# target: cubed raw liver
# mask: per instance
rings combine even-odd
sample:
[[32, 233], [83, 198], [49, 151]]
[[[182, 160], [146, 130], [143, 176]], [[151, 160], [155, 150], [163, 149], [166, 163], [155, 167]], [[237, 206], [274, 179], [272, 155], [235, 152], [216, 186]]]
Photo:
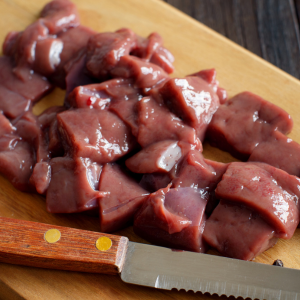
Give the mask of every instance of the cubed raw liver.
[[103, 192], [107, 192], [106, 196], [99, 200], [99, 205], [100, 227], [102, 232], [113, 232], [127, 226], [133, 222], [133, 217], [136, 212], [144, 202], [144, 198], [143, 196], [148, 194], [148, 192], [138, 185], [139, 184], [117, 165], [113, 164], [106, 164], [103, 168], [98, 189]]
[[150, 242], [159, 245], [177, 249], [199, 252], [205, 252], [206, 245], [202, 238], [206, 217], [204, 213], [206, 204], [206, 199], [203, 195], [192, 188], [184, 188], [172, 189], [167, 188], [159, 190], [145, 197], [145, 203], [136, 215], [134, 222], [134, 231], [140, 236]]
[[185, 78], [174, 78], [166, 82], [160, 91], [165, 103], [171, 111], [175, 113], [179, 117], [187, 124], [195, 129], [200, 140], [203, 141], [207, 127], [211, 120], [213, 115], [217, 110], [219, 106], [219, 99], [211, 86], [207, 82], [200, 78], [195, 76], [189, 76]]
[[256, 95], [249, 92], [243, 92], [228, 100], [225, 104], [220, 107], [213, 117], [211, 122], [208, 128], [206, 137], [212, 145], [230, 153], [234, 156], [242, 160], [247, 160], [255, 148], [258, 144], [267, 140], [275, 129], [285, 134], [291, 131], [293, 124], [291, 117], [284, 110]]
[[101, 166], [86, 158], [77, 158], [73, 159], [68, 157], [58, 157], [53, 159], [50, 161], [51, 171], [51, 180], [47, 192], [46, 197], [47, 211], [53, 213], [74, 213], [93, 209], [98, 207], [98, 198], [104, 197], [105, 193], [97, 191], [101, 170]]

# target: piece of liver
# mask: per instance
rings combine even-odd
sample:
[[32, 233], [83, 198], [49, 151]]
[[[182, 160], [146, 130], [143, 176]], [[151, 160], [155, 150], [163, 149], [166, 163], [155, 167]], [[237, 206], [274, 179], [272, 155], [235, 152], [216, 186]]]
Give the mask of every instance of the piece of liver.
[[207, 82], [213, 89], [218, 96], [219, 98], [220, 104], [224, 104], [226, 101], [228, 96], [226, 90], [220, 87], [219, 88], [219, 83], [216, 78], [216, 71], [213, 67], [213, 69], [208, 69], [202, 70], [193, 74], [189, 75], [190, 76], [195, 76], [201, 78]]
[[55, 213], [74, 213], [93, 209], [98, 207], [98, 198], [102, 197], [106, 194], [97, 190], [102, 166], [93, 162], [87, 158], [77, 158], [73, 159], [69, 157], [57, 157], [50, 160], [51, 174], [51, 180], [46, 195], [46, 203], [48, 212]]
[[141, 37], [137, 35], [137, 44], [135, 49], [131, 53], [131, 54], [141, 58], [148, 62], [156, 64], [162, 68], [166, 72], [169, 74], [174, 71], [173, 63], [174, 59], [173, 55], [163, 46], [163, 40], [161, 36], [157, 33], [153, 32], [146, 38]]
[[[80, 78], [74, 79], [74, 73], [78, 74], [78, 68], [85, 73], [87, 72], [85, 68], [81, 65], [86, 63], [86, 59], [85, 55], [87, 44], [90, 38], [96, 34], [96, 31], [84, 26], [80, 25], [65, 31], [61, 32], [58, 37], [63, 43], [63, 48], [61, 52], [59, 57], [60, 61], [53, 74], [49, 78], [51, 82], [63, 89], [68, 88], [68, 94], [70, 91], [72, 86], [76, 85], [81, 85], [91, 83], [91, 81], [87, 82], [86, 79], [90, 77], [86, 74], [80, 74]], [[84, 61], [80, 61], [81, 58]]]
[[158, 172], [156, 173], [144, 174], [141, 179], [139, 183], [139, 185], [151, 193], [155, 192], [160, 189], [166, 188], [171, 182], [172, 179], [171, 178], [169, 173], [162, 173]]
[[89, 76], [86, 70], [86, 54], [84, 50], [82, 50], [80, 55], [79, 55], [65, 66], [64, 69], [66, 73], [65, 77], [66, 93], [65, 100], [68, 96], [76, 87], [84, 85], [88, 85], [96, 82], [95, 81], [91, 76]]
[[44, 96], [52, 90], [52, 86], [48, 80], [44, 77], [36, 73], [30, 73], [30, 69], [28, 69], [27, 75], [21, 79], [16, 76], [13, 71], [13, 66], [10, 58], [5, 56], [0, 56], [0, 81], [2, 86], [11, 91], [17, 93], [21, 96], [30, 101], [35, 102], [39, 100]]
[[298, 202], [300, 194], [298, 187], [300, 183], [300, 179], [294, 176], [290, 175], [284, 171], [263, 163], [245, 163], [235, 162], [229, 164], [227, 169], [217, 187], [215, 193], [218, 198], [246, 206], [258, 213], [264, 220], [270, 224], [275, 232], [277, 237], [284, 238], [291, 238], [299, 223], [299, 215]]
[[49, 186], [51, 178], [51, 168], [49, 163], [47, 162], [39, 162], [37, 163], [36, 163], [33, 169], [33, 171], [29, 180], [31, 185], [35, 187], [37, 193], [41, 194], [45, 194]]
[[169, 79], [169, 75], [161, 68], [157, 65], [143, 60], [137, 57], [130, 55], [125, 55], [121, 57], [119, 61], [116, 65], [109, 73], [115, 78], [120, 78], [131, 79], [135, 87], [148, 91], [156, 86], [161, 84]]
[[107, 109], [119, 116], [119, 118], [129, 126], [135, 136], [137, 133], [137, 112], [135, 106], [138, 101], [142, 98], [141, 91], [133, 87], [131, 81], [124, 79], [112, 79], [101, 83], [99, 83], [76, 87], [66, 99], [65, 104], [68, 107], [86, 108], [102, 110]]
[[144, 197], [142, 196], [149, 194], [146, 190], [139, 186], [137, 182], [125, 172], [116, 164], [105, 164], [101, 176], [99, 184], [99, 190], [103, 192], [107, 192], [107, 195], [99, 200], [99, 205], [100, 227], [101, 232], [113, 232], [121, 229], [131, 224], [133, 220], [134, 215], [144, 202]]
[[203, 141], [207, 127], [211, 120], [213, 115], [217, 110], [219, 106], [219, 99], [217, 95], [209, 84], [201, 78], [194, 76], [189, 76], [185, 78], [173, 78], [166, 82], [160, 90], [162, 96], [165, 104], [167, 105], [169, 109], [179, 117], [188, 125], [195, 129], [200, 140]]
[[241, 160], [247, 160], [255, 148], [258, 144], [267, 140], [275, 129], [285, 134], [289, 133], [293, 127], [293, 122], [289, 114], [282, 109], [258, 96], [249, 92], [244, 92], [235, 96], [219, 107], [218, 111], [214, 115], [207, 131], [206, 136], [210, 144], [230, 153], [235, 157]]
[[219, 201], [215, 196], [215, 190], [217, 185], [221, 180], [223, 175], [227, 168], [228, 164], [223, 163], [209, 160], [204, 158], [201, 152], [194, 150], [190, 150], [186, 155], [182, 161], [174, 168], [176, 171], [172, 176], [172, 188], [186, 187], [190, 187], [195, 189], [202, 190], [206, 194], [208, 201], [206, 208], [206, 214], [210, 215], [217, 205], [218, 205]]
[[1, 137], [6, 134], [13, 134], [16, 130], [16, 129], [12, 124], [8, 118], [1, 113], [0, 114], [0, 137]]
[[45, 25], [49, 30], [49, 34], [56, 34], [60, 32], [64, 31], [72, 27], [78, 26], [80, 21], [78, 12], [75, 4], [68, 0], [53, 0], [45, 5], [41, 12], [40, 17]]
[[123, 28], [115, 32], [111, 32], [99, 33], [90, 38], [87, 47], [87, 59], [86, 66], [91, 75], [96, 78], [103, 80], [107, 79], [110, 72], [117, 64], [122, 56], [129, 55], [130, 51], [135, 47], [136, 43], [136, 36], [134, 32], [127, 28]]
[[262, 162], [283, 170], [290, 174], [295, 176], [300, 177], [300, 146], [298, 143], [287, 137], [282, 133], [278, 131], [274, 131], [267, 139], [266, 141], [260, 143], [253, 151], [250, 156], [248, 161], [255, 162]]
[[22, 140], [26, 141], [33, 149], [35, 156], [36, 162], [49, 161], [50, 155], [48, 148], [48, 144], [45, 137], [40, 124], [37, 117], [30, 111], [28, 111], [19, 118], [14, 120], [12, 124], [16, 127], [16, 134], [22, 138]]
[[28, 192], [32, 192], [33, 188], [29, 182], [30, 177], [35, 163], [34, 153], [31, 146], [26, 142], [21, 140], [21, 138], [16, 135], [5, 135], [0, 138], [0, 173], [4, 175], [12, 184], [16, 188], [22, 191]]
[[100, 163], [105, 163], [114, 161], [128, 153], [135, 147], [135, 141], [127, 125], [114, 114], [105, 110], [93, 110], [86, 108], [80, 108], [76, 109], [68, 110], [57, 115], [58, 126], [65, 152], [74, 157], [82, 157], [89, 158], [94, 161]]
[[159, 104], [151, 97], [144, 97], [137, 105], [138, 116], [137, 120], [138, 126], [137, 140], [139, 144], [143, 147], [145, 147], [159, 141], [166, 140], [177, 140], [186, 142], [193, 145], [202, 152], [202, 144], [196, 135], [195, 129], [187, 125], [179, 118], [168, 110], [163, 104]]
[[31, 108], [31, 102], [30, 100], [25, 98], [16, 92], [12, 91], [1, 85], [0, 86], [0, 109], [3, 113], [3, 114], [9, 118], [15, 118], [23, 113], [27, 111]]
[[174, 166], [182, 157], [182, 153], [181, 148], [177, 141], [168, 140], [164, 140], [153, 144], [143, 149], [125, 161], [128, 169], [135, 173], [146, 173], [165, 172], [169, 172]]
[[194, 150], [190, 150], [187, 154], [177, 168], [175, 177], [172, 181], [172, 187], [176, 188], [183, 187], [190, 187], [204, 189], [210, 192], [215, 190], [216, 187], [223, 175], [227, 168], [228, 164], [212, 161], [204, 158], [201, 152]]
[[[48, 28], [45, 25], [42, 20], [38, 19], [38, 20], [28, 26], [13, 39], [8, 38], [10, 41], [10, 43], [4, 43], [4, 53], [8, 53], [14, 63], [14, 67], [13, 71], [19, 78], [24, 80], [29, 77], [30, 77], [31, 73], [32, 66], [35, 60], [36, 54], [36, 45], [39, 40], [47, 39], [49, 32]], [[5, 49], [8, 45], [10, 49]], [[14, 42], [14, 46], [10, 44]]]
[[204, 228], [203, 239], [212, 247], [218, 250], [221, 255], [244, 260], [252, 260], [261, 253], [274, 246], [278, 239], [275, 234], [274, 227], [270, 225], [256, 212], [242, 205], [221, 200], [219, 204], [208, 219]]
[[206, 198], [202, 194], [191, 188], [186, 188], [172, 189], [167, 188], [159, 190], [145, 197], [145, 203], [135, 216], [134, 225], [134, 232], [148, 241], [157, 245], [164, 246], [176, 249], [199, 252], [205, 252], [206, 246], [202, 238], [206, 218], [204, 213], [206, 204]]
[[61, 106], [54, 106], [47, 109], [42, 113], [38, 116], [38, 120], [41, 126], [42, 131], [42, 135], [44, 143], [46, 143], [48, 151], [49, 151], [49, 155], [51, 158], [59, 156], [63, 156], [64, 152], [64, 151], [61, 140], [58, 130], [57, 125], [57, 114], [65, 110], [65, 107]]
[[61, 60], [60, 57], [62, 51], [64, 47], [63, 40], [56, 38], [50, 37], [44, 39], [38, 40], [35, 45], [35, 57], [32, 64], [32, 67], [34, 71], [44, 76], [49, 77], [53, 73], [54, 73]]

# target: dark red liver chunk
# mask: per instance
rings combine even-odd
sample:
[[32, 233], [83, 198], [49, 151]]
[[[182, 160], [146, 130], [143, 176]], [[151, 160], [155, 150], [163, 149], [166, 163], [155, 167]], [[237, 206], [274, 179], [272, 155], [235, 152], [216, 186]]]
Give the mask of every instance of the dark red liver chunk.
[[222, 163], [204, 159], [202, 153], [196, 150], [190, 150], [178, 167], [175, 177], [172, 181], [172, 187], [178, 188], [179, 187], [190, 187], [204, 189], [208, 191], [214, 191], [218, 183], [221, 179], [228, 165]]
[[51, 178], [51, 168], [49, 163], [47, 162], [38, 162], [40, 163], [36, 163], [33, 169], [32, 176], [31, 174], [30, 181], [31, 185], [35, 187], [37, 193], [41, 194], [45, 194], [49, 186]]
[[207, 82], [200, 78], [195, 76], [190, 76], [185, 78], [175, 78], [168, 81], [160, 90], [160, 91], [165, 103], [169, 108], [173, 112], [187, 124], [195, 129], [200, 140], [203, 141], [207, 126], [210, 122], [213, 115], [219, 107], [219, 99], [211, 86]]
[[44, 132], [42, 130], [41, 125], [38, 120], [38, 118], [29, 111], [25, 113], [22, 117], [14, 120], [12, 124], [16, 127], [16, 134], [21, 137], [24, 141], [28, 142], [34, 150], [36, 162], [48, 161], [50, 158], [47, 142], [44, 136]]
[[32, 173], [32, 170], [35, 163], [34, 153], [30, 145], [26, 142], [21, 140], [21, 138], [15, 135], [5, 135], [0, 138], [0, 171], [12, 184], [16, 188], [22, 191], [33, 191], [33, 188], [29, 182], [29, 179]]
[[12, 134], [14, 133], [16, 129], [11, 123], [4, 115], [0, 113], [0, 137], [6, 134]]
[[64, 70], [66, 70], [65, 82], [66, 86], [66, 99], [70, 93], [77, 87], [81, 85], [88, 85], [94, 83], [95, 83], [95, 81], [92, 77], [87, 74], [86, 69], [85, 63], [86, 61], [86, 55], [84, 51], [82, 51], [80, 55], [69, 63], [68, 62], [65, 68], [64, 66]]
[[172, 248], [198, 252], [205, 252], [206, 248], [202, 238], [206, 218], [204, 213], [206, 204], [206, 198], [200, 193], [194, 189], [190, 188], [185, 188], [173, 189], [165, 188], [147, 196], [144, 204], [135, 217], [134, 224], [134, 231], [143, 238], [154, 244]]
[[256, 95], [249, 92], [243, 92], [228, 100], [225, 104], [221, 106], [215, 114], [208, 128], [206, 137], [212, 145], [229, 152], [234, 156], [242, 160], [247, 160], [256, 146], [267, 139], [275, 129], [285, 134], [291, 131], [293, 124], [291, 117], [282, 109]]
[[276, 243], [278, 238], [276, 236], [273, 227], [263, 220], [258, 213], [242, 205], [221, 200], [219, 204], [207, 221], [204, 229], [203, 238], [208, 244], [219, 251], [224, 256], [246, 260], [251, 260], [264, 251], [271, 247]]
[[140, 90], [133, 87], [131, 81], [124, 79], [112, 79], [98, 84], [92, 84], [84, 86], [79, 86], [73, 90], [66, 100], [65, 105], [68, 106], [82, 108], [86, 108], [102, 110], [107, 109], [118, 115], [121, 120], [127, 124], [135, 135], [137, 131], [137, 112], [135, 106], [138, 101], [142, 98]]
[[102, 80], [107, 79], [110, 72], [117, 64], [122, 56], [129, 54], [131, 50], [135, 47], [136, 43], [136, 36], [134, 32], [129, 29], [124, 28], [117, 31], [113, 33], [112, 32], [102, 33], [97, 34], [90, 38], [89, 42], [87, 46], [87, 61], [86, 66], [91, 75]]
[[218, 96], [219, 98], [220, 104], [224, 104], [226, 102], [227, 98], [227, 91], [224, 89], [219, 87], [219, 83], [216, 78], [216, 70], [214, 69], [205, 69], [207, 70], [202, 70], [198, 72], [191, 75], [189, 76], [196, 76], [203, 79], [204, 80], [210, 85]]
[[[71, 90], [71, 87], [75, 87], [75, 85], [82, 85], [87, 84], [92, 82], [87, 80], [88, 76], [85, 67], [86, 58], [84, 54], [86, 50], [87, 43], [90, 38], [97, 33], [90, 28], [80, 25], [76, 27], [63, 32], [58, 35], [63, 44], [63, 48], [59, 56], [59, 63], [56, 68], [54, 73], [49, 77], [51, 81], [56, 85], [62, 88], [67, 88], [68, 94]], [[82, 71], [82, 74], [78, 71]], [[76, 75], [79, 78], [75, 78]]]
[[183, 123], [182, 120], [177, 117], [172, 113], [164, 106], [159, 104], [151, 97], [146, 97], [139, 101], [137, 106], [138, 114], [138, 130], [137, 139], [139, 144], [143, 147], [145, 147], [155, 142], [166, 140], [180, 140], [190, 144], [195, 145], [196, 149], [202, 150], [202, 145], [199, 139], [197, 138], [195, 130], [191, 127]]
[[163, 69], [156, 65], [152, 63], [147, 62], [137, 57], [130, 55], [125, 55], [120, 58], [120, 60], [114, 69], [110, 72], [113, 77], [120, 78], [131, 79], [135, 87], [143, 89], [147, 91], [152, 88], [161, 83], [169, 79], [168, 75]]
[[135, 144], [134, 138], [132, 136], [129, 128], [114, 114], [105, 110], [75, 109], [63, 112], [57, 115], [58, 127], [66, 153], [74, 157], [84, 157], [89, 158], [99, 163], [104, 163], [113, 161], [123, 156], [132, 150]]
[[171, 177], [169, 173], [162, 173], [158, 172], [156, 173], [144, 174], [142, 178], [139, 183], [141, 187], [142, 187], [152, 193], [157, 191], [158, 190], [167, 187], [169, 183], [170, 185], [171, 179]]
[[217, 205], [219, 201], [215, 198], [215, 189], [222, 177], [227, 168], [228, 164], [212, 161], [204, 158], [201, 152], [194, 150], [190, 150], [186, 155], [182, 161], [177, 165], [175, 174], [173, 174], [172, 185], [173, 188], [186, 187], [190, 187], [196, 189], [200, 189], [207, 194], [208, 202], [206, 208], [206, 213], [210, 214]]
[[139, 152], [130, 158], [126, 160], [126, 165], [132, 172], [139, 173], [169, 172], [174, 166], [182, 157], [182, 152], [180, 146], [176, 141], [165, 140], [153, 144], [143, 149]]
[[144, 202], [144, 195], [148, 194], [148, 192], [142, 188], [127, 174], [117, 165], [111, 164], [107, 164], [103, 167], [98, 190], [109, 193], [103, 198], [99, 199], [99, 204], [100, 226], [102, 232], [113, 232], [129, 225], [133, 222], [133, 217], [136, 212]]
[[27, 111], [31, 108], [31, 101], [28, 99], [26, 99], [22, 96], [16, 92], [12, 91], [1, 85], [0, 86], [0, 109], [3, 113], [6, 116], [10, 118], [15, 118], [23, 113]]
[[9, 90], [19, 94], [23, 97], [28, 100], [35, 101], [39, 100], [46, 94], [51, 91], [52, 85], [43, 77], [35, 73], [29, 75], [25, 78], [20, 79], [14, 74], [12, 69], [12, 65], [8, 57], [2, 56], [0, 59], [0, 79], [1, 85]]
[[41, 13], [40, 16], [43, 20], [43, 22], [49, 30], [50, 34], [56, 34], [71, 27], [75, 27], [79, 25], [79, 15], [75, 4], [68, 0], [54, 0], [46, 4]]
[[51, 171], [51, 180], [47, 191], [46, 198], [47, 210], [52, 213], [74, 213], [93, 209], [98, 206], [98, 198], [103, 197], [104, 193], [97, 191], [101, 169], [101, 166], [96, 163], [91, 162], [88, 158], [77, 158], [73, 159], [68, 157], [57, 157], [59, 158], [54, 158], [50, 161]]
[[149, 35], [146, 39], [139, 36], [137, 36], [137, 44], [135, 49], [131, 53], [131, 54], [139, 57], [145, 60], [145, 61], [154, 63], [161, 67], [165, 72], [170, 73], [174, 72], [174, 68], [172, 64], [174, 61], [174, 57], [167, 49], [163, 47], [163, 39], [158, 33], [154, 32]]
[[249, 158], [249, 161], [256, 162], [263, 162], [283, 170], [292, 175], [300, 177], [300, 145], [294, 141], [287, 137], [279, 131], [274, 131], [267, 139], [267, 140], [261, 143], [254, 149]]
[[47, 38], [49, 33], [48, 29], [41, 20], [37, 20], [37, 21], [29, 25], [24, 31], [19, 33], [13, 39], [9, 37], [6, 40], [10, 41], [4, 44], [4, 52], [11, 57], [15, 64], [14, 69], [14, 73], [20, 78], [26, 78], [30, 76], [30, 71], [35, 59], [36, 49], [36, 43], [40, 40]]
[[274, 167], [261, 163], [240, 163], [236, 162], [230, 164], [219, 183], [215, 192], [218, 198], [240, 204], [246, 206], [255, 211], [267, 222], [271, 225], [277, 237], [286, 238], [291, 238], [299, 222], [299, 211], [297, 207], [300, 194], [298, 188], [300, 179]]
[[60, 56], [64, 46], [63, 41], [60, 39], [52, 37], [36, 41], [35, 52], [35, 57], [32, 68], [36, 72], [44, 76], [50, 76], [56, 69], [60, 62]]
[[49, 153], [49, 157], [63, 156], [64, 152], [60, 136], [58, 131], [57, 124], [57, 114], [65, 110], [66, 109], [62, 106], [53, 106], [46, 110], [41, 114], [38, 116], [38, 120], [40, 124], [42, 131], [42, 140], [44, 144], [47, 148]]

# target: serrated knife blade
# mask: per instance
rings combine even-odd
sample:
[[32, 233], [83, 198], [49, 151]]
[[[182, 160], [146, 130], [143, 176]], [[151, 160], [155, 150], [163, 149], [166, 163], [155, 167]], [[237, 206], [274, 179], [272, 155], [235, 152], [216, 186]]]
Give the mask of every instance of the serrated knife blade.
[[252, 262], [244, 261], [211, 255], [182, 251], [174, 251], [170, 249], [155, 246], [129, 242], [128, 249], [123, 269], [121, 273], [122, 280], [126, 282], [141, 285], [170, 290], [174, 288], [197, 292], [230, 296], [255, 299], [294, 300], [300, 299], [300, 270], [279, 267]]
[[169, 290], [174, 289], [198, 292], [255, 299], [280, 300], [300, 300], [300, 270], [292, 269], [222, 257], [185, 251], [175, 251], [167, 248], [132, 242], [125, 237], [58, 226], [0, 217], [0, 262], [46, 268], [95, 273], [120, 274], [123, 281], [128, 283]]

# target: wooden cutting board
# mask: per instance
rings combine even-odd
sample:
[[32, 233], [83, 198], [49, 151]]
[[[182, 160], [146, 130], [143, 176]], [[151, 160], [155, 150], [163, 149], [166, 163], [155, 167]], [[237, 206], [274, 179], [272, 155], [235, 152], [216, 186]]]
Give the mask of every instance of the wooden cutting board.
[[[83, 25], [88, 26], [98, 31], [113, 31], [123, 27], [129, 27], [141, 36], [145, 36], [154, 31], [160, 32], [165, 41], [165, 45], [175, 55], [175, 76], [183, 76], [200, 70], [214, 67], [217, 71], [217, 77], [222, 87], [226, 88], [230, 97], [241, 91], [249, 90], [278, 105], [290, 113], [294, 121], [294, 128], [290, 137], [300, 144], [300, 117], [299, 111], [300, 82], [296, 79], [285, 73], [163, 2], [156, 0], [139, 1], [135, 0], [74, 0], [78, 7]], [[219, 297], [190, 292], [179, 291], [165, 291], [125, 284], [116, 276], [88, 274], [40, 269], [0, 264], [0, 299], [7, 299], [193, 299], [219, 299]], [[46, 212], [44, 199], [40, 196], [22, 193], [14, 189], [6, 179], [0, 176], [0, 215], [9, 217], [90, 230], [99, 231], [98, 219], [84, 214], [62, 215], [50, 214]], [[0, 0], [0, 39], [1, 45], [8, 31], [15, 30], [22, 30], [37, 18], [41, 9], [48, 0]], [[270, 264], [276, 259], [281, 259], [287, 267], [300, 269], [300, 231], [298, 228], [292, 240], [280, 240], [275, 247], [262, 254], [256, 261]], [[35, 106], [34, 113], [39, 113], [49, 106], [63, 103], [64, 92], [58, 89]], [[227, 162], [234, 160], [229, 154], [213, 148], [205, 144], [204, 155], [208, 158], [220, 161]], [[117, 233], [128, 236], [132, 241], [143, 241], [133, 234], [132, 227]]]

